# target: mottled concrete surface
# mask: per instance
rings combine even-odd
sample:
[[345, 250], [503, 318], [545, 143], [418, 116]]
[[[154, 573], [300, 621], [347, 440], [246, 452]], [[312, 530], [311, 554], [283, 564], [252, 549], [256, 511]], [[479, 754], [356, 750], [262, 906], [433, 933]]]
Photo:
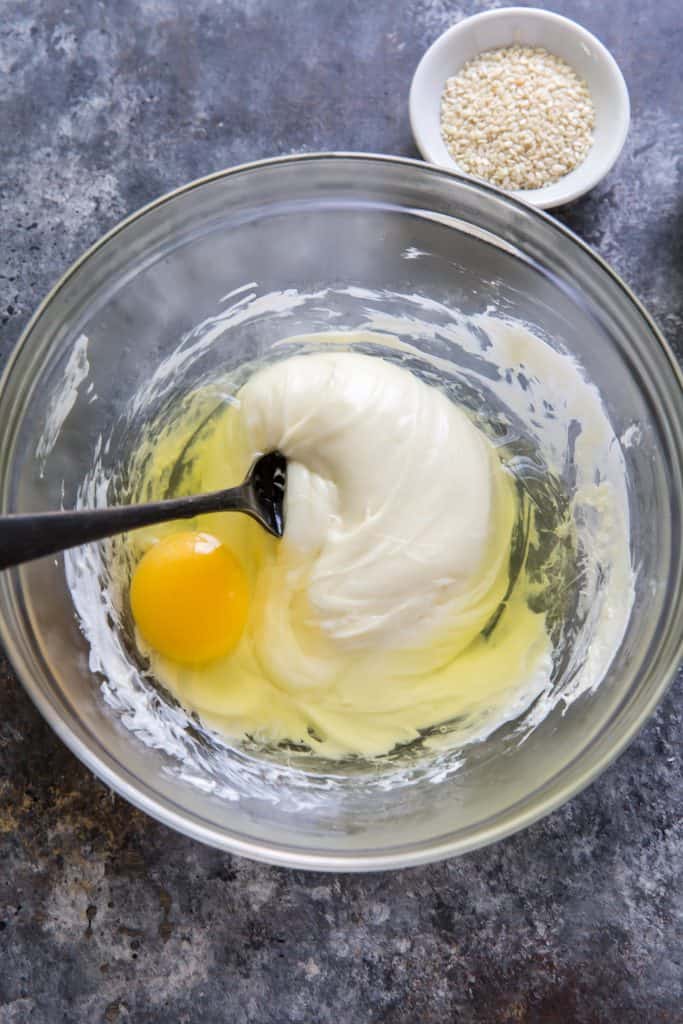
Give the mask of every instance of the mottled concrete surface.
[[[3, 661], [0, 665], [0, 1022], [258, 1022], [315, 1024], [487, 1022], [619, 1022], [683, 1022], [681, 688], [675, 686], [639, 739], [591, 788], [545, 821], [493, 848], [437, 866], [368, 877], [318, 876], [267, 868], [207, 850], [146, 818], [112, 795], [52, 736]], [[0, 0], [0, 202], [0, 351], [5, 358], [42, 294], [75, 257], [124, 214], [186, 180], [236, 162], [293, 151], [341, 148], [415, 155], [406, 114], [410, 73], [427, 44], [457, 18], [497, 3], [401, 0], [389, 4], [364, 0], [207, 0], [98, 3]], [[633, 124], [626, 151], [613, 173], [592, 195], [561, 215], [633, 285], [682, 356], [681, 58], [683, 21], [678, 0], [601, 3], [570, 1], [545, 5], [577, 18], [600, 35], [620, 60], [632, 92]]]

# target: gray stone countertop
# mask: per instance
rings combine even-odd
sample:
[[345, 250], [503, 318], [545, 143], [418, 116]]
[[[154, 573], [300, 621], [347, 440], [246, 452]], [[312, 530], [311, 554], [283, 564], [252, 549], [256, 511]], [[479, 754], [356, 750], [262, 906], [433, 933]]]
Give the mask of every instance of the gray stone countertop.
[[[265, 1024], [450, 1024], [456, 1022], [559, 1024], [683, 1022], [681, 685], [675, 685], [639, 738], [597, 782], [544, 821], [493, 847], [446, 863], [397, 873], [361, 876], [313, 875], [259, 865], [213, 851], [170, 831], [115, 797], [66, 750], [31, 705], [5, 660], [0, 664], [0, 1024], [242, 1022]], [[421, 54], [439, 33], [462, 16], [499, 4], [449, 0], [115, 0], [98, 4], [83, 0], [0, 0], [0, 225], [0, 352], [4, 361], [43, 293], [77, 256], [124, 215], [180, 183], [231, 164], [282, 153], [332, 149], [365, 150], [415, 156], [407, 115], [409, 79]], [[619, 60], [631, 91], [633, 122], [626, 149], [612, 173], [592, 194], [558, 215], [611, 262], [652, 312], [680, 356], [683, 346], [682, 54], [683, 22], [679, 0], [610, 1], [570, 0], [544, 5], [578, 20], [599, 35]]]

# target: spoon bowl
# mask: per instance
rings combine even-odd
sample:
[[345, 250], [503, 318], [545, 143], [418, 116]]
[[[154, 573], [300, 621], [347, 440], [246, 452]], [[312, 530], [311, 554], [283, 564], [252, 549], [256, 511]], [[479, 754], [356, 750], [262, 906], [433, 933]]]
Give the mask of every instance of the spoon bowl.
[[236, 487], [209, 493], [144, 504], [88, 510], [65, 511], [26, 515], [11, 515], [0, 518], [0, 570], [80, 545], [134, 529], [176, 519], [186, 519], [212, 512], [238, 511], [250, 516], [272, 535], [281, 539], [284, 529], [284, 514], [283, 507], [286, 482], [286, 459], [280, 452], [274, 451], [260, 457], [255, 461], [243, 483]]

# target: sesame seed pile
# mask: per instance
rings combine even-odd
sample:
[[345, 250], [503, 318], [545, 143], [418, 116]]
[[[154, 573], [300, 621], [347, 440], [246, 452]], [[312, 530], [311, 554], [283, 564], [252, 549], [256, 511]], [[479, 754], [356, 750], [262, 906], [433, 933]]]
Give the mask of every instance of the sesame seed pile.
[[541, 188], [560, 179], [584, 160], [591, 146], [595, 117], [594, 107], [587, 85], [565, 61], [542, 48], [514, 45], [484, 52], [465, 64], [457, 74], [447, 80], [441, 100], [441, 133], [451, 156], [463, 172], [486, 180], [506, 190], [525, 190]]

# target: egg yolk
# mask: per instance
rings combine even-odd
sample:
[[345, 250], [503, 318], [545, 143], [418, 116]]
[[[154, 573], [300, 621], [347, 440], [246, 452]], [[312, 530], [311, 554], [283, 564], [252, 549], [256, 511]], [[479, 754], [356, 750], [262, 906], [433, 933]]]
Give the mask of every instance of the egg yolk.
[[132, 613], [140, 633], [145, 641], [162, 656], [174, 661], [187, 664], [201, 664], [225, 655], [237, 645], [247, 617], [248, 589], [245, 575], [235, 556], [213, 536], [203, 532], [185, 531], [162, 539], [146, 552], [134, 571], [130, 591]]

